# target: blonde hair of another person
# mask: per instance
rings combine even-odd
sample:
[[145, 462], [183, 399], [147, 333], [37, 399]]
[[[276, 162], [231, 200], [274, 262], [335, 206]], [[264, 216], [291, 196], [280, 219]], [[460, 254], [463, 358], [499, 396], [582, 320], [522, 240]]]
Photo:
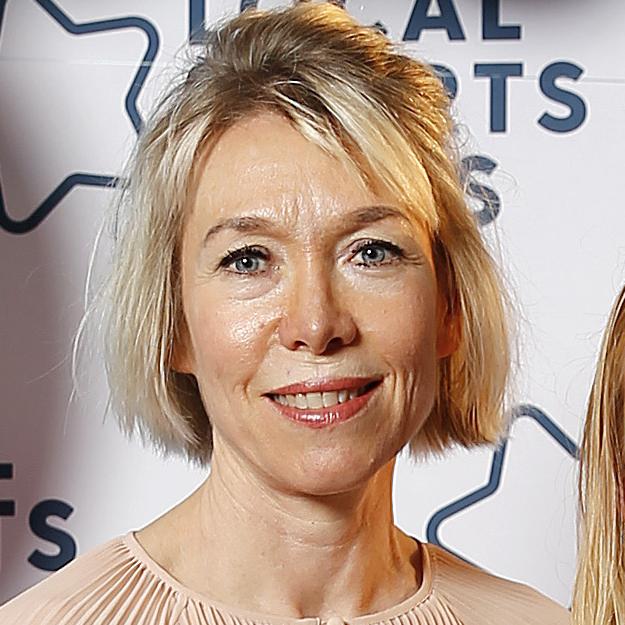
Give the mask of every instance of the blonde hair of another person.
[[412, 453], [438, 452], [455, 443], [465, 447], [497, 442], [505, 429], [503, 406], [510, 355], [505, 300], [495, 265], [481, 238], [474, 215], [466, 203], [454, 147], [448, 95], [430, 67], [401, 53], [385, 36], [373, 28], [359, 25], [347, 12], [328, 3], [300, 3], [292, 7], [267, 11], [249, 11], [208, 31], [205, 44], [191, 67], [161, 100], [143, 131], [123, 177], [125, 181], [113, 219], [115, 245], [112, 273], [93, 306], [104, 305], [106, 358], [112, 406], [126, 432], [137, 431], [164, 452], [177, 452], [201, 464], [209, 463], [212, 447], [210, 417], [204, 410], [195, 379], [172, 368], [173, 347], [184, 333], [180, 283], [179, 248], [198, 154], [210, 149], [227, 129], [243, 119], [268, 110], [283, 115], [302, 135], [354, 169], [370, 189], [382, 184], [391, 191], [412, 223], [425, 225], [432, 241], [437, 278], [449, 322], [457, 328], [457, 350], [439, 362], [437, 399], [424, 427], [409, 444]]
[[613, 307], [603, 339], [598, 363], [589, 401], [582, 444], [580, 482], [580, 542], [577, 577], [574, 590], [573, 621], [576, 625], [625, 625], [625, 288], [622, 289]]

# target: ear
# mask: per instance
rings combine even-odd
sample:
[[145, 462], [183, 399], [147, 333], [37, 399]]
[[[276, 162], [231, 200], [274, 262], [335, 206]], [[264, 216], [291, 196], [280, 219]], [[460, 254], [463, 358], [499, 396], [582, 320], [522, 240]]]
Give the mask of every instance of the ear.
[[447, 357], [454, 353], [459, 347], [462, 335], [462, 320], [460, 312], [450, 312], [448, 303], [443, 295], [439, 295], [439, 300], [437, 310], [438, 318], [437, 337], [436, 344], [437, 356], [439, 359]]
[[180, 323], [181, 328], [175, 332], [174, 337], [170, 361], [170, 365], [171, 369], [178, 373], [193, 374], [195, 369], [194, 364], [193, 351], [191, 346], [191, 342], [186, 323]]

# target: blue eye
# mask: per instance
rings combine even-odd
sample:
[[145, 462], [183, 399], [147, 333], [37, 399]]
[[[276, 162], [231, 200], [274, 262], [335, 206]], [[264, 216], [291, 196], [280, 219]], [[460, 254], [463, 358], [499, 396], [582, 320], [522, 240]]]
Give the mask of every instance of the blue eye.
[[268, 253], [261, 248], [249, 246], [245, 246], [238, 249], [229, 251], [219, 263], [219, 267], [236, 274], [251, 275], [261, 273], [266, 269], [265, 265], [269, 258]]
[[245, 273], [257, 271], [259, 266], [259, 262], [258, 258], [253, 257], [249, 256], [244, 256], [234, 261], [233, 265], [236, 271], [241, 273]]
[[397, 246], [389, 242], [381, 240], [370, 240], [359, 245], [355, 251], [354, 259], [360, 257], [360, 262], [356, 262], [357, 266], [373, 267], [388, 264], [404, 256], [403, 251]]

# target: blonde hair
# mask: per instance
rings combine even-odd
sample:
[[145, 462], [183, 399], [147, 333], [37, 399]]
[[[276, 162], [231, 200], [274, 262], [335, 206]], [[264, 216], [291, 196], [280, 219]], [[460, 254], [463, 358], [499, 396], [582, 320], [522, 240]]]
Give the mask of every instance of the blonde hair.
[[451, 145], [452, 131], [448, 98], [440, 81], [427, 65], [403, 55], [377, 30], [357, 24], [345, 11], [328, 3], [302, 3], [280, 10], [248, 11], [208, 31], [202, 52], [184, 78], [160, 102], [142, 134], [128, 168], [115, 223], [116, 245], [112, 275], [102, 295], [108, 305], [106, 321], [106, 357], [112, 404], [125, 430], [139, 432], [165, 451], [176, 451], [204, 464], [211, 458], [212, 438], [209, 415], [204, 411], [195, 378], [172, 369], [173, 348], [184, 333], [178, 258], [188, 192], [199, 151], [211, 148], [225, 131], [239, 120], [264, 111], [278, 112], [303, 134], [333, 155], [354, 165], [365, 185], [385, 184], [415, 221], [425, 224], [431, 234], [438, 282], [446, 304], [448, 322], [457, 329], [458, 349], [440, 362], [435, 404], [422, 431], [410, 443], [411, 452], [438, 452], [455, 443], [466, 447], [498, 441], [504, 427], [502, 404], [509, 366], [509, 344], [501, 286], [492, 260], [481, 239], [474, 216], [467, 206]]
[[596, 372], [589, 400], [582, 445], [580, 479], [580, 546], [573, 604], [573, 621], [578, 625], [625, 625], [625, 288], [623, 288], [613, 307], [603, 339]]

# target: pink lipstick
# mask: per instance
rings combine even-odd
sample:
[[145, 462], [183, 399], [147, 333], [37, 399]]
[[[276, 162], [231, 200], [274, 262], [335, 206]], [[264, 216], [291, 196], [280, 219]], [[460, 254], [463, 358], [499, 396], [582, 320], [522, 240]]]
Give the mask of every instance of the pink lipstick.
[[312, 428], [321, 428], [348, 420], [359, 412], [369, 401], [380, 384], [381, 378], [350, 377], [321, 380], [313, 380], [285, 386], [273, 390], [265, 395], [275, 409], [288, 419]]

